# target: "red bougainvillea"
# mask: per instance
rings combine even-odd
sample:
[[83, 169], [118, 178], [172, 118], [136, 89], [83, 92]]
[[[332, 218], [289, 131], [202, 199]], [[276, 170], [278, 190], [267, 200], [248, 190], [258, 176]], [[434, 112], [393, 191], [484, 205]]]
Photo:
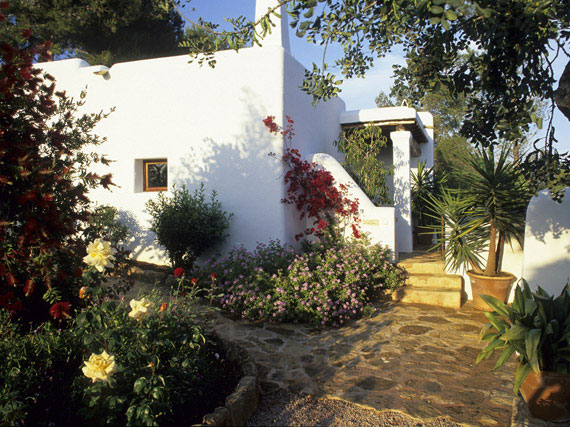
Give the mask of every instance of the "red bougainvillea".
[[287, 123], [284, 129], [276, 124], [274, 116], [268, 116], [262, 121], [272, 134], [280, 133], [289, 144], [281, 159], [288, 169], [284, 176], [284, 181], [287, 187], [286, 196], [281, 202], [294, 205], [300, 213], [300, 219], [309, 218], [313, 220], [313, 227], [309, 228], [295, 236], [296, 240], [307, 235], [314, 235], [321, 236], [327, 231], [334, 231], [335, 217], [345, 219], [352, 222], [351, 227], [354, 238], [361, 238], [358, 217], [358, 201], [347, 198], [348, 188], [342, 184], [335, 186], [333, 177], [331, 173], [318, 165], [302, 159], [300, 152], [290, 146], [294, 135], [294, 121], [286, 115]]

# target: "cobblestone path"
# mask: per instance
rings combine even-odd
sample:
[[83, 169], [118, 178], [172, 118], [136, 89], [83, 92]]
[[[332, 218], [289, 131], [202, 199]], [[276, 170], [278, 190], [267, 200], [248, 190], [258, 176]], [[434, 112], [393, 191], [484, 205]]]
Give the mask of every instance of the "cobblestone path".
[[509, 426], [513, 399], [514, 361], [510, 361], [497, 371], [491, 372], [494, 361], [485, 361], [475, 366], [476, 355], [484, 345], [478, 338], [481, 327], [486, 321], [483, 315], [468, 305], [459, 310], [447, 309], [428, 306], [387, 302], [378, 304], [372, 317], [361, 319], [339, 329], [330, 328], [316, 329], [306, 325], [244, 322], [216, 313], [213, 327], [218, 334], [243, 346], [258, 364], [262, 391], [267, 394], [280, 388], [297, 393], [306, 393], [319, 397], [334, 397], [378, 409], [397, 409], [417, 418], [428, 419], [446, 414], [454, 421], [468, 425]]

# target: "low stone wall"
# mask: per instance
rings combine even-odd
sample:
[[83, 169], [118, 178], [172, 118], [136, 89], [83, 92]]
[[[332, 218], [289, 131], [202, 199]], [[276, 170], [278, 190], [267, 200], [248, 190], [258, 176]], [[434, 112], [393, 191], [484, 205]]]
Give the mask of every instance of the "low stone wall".
[[211, 413], [204, 416], [201, 426], [243, 426], [255, 411], [259, 403], [260, 388], [257, 376], [257, 370], [256, 366], [246, 351], [238, 345], [227, 340], [221, 339], [226, 353], [227, 359], [238, 363], [243, 376], [234, 390], [235, 391], [226, 398], [225, 405], [217, 408]]

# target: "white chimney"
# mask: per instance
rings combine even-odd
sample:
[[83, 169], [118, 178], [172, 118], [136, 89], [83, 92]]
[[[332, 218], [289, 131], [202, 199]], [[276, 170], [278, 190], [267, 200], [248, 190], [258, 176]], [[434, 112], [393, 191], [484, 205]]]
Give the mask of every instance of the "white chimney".
[[[264, 46], [282, 46], [287, 53], [291, 54], [288, 29], [288, 23], [287, 14], [285, 6], [281, 6], [275, 11], [281, 15], [281, 19], [275, 16], [271, 15], [270, 18], [272, 22], [275, 26], [271, 26], [271, 34], [267, 34], [265, 38], [259, 42]], [[278, 4], [278, 0], [256, 0], [255, 17], [256, 22], [271, 9], [272, 9]]]

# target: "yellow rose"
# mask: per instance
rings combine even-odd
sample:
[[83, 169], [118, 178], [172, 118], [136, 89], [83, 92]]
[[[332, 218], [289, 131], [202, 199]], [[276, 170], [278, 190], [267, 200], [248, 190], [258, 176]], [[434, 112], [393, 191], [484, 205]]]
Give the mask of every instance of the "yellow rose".
[[113, 251], [108, 241], [101, 240], [96, 238], [93, 242], [88, 245], [87, 251], [87, 255], [82, 259], [85, 263], [94, 267], [100, 272], [103, 272], [105, 268], [108, 268], [113, 266], [112, 260], [114, 260]]
[[84, 362], [85, 365], [82, 370], [85, 376], [92, 379], [93, 383], [99, 380], [104, 381], [108, 381], [111, 375], [115, 372], [116, 366], [114, 356], [110, 355], [105, 351], [100, 354], [92, 354], [89, 359], [90, 360]]
[[139, 320], [151, 313], [150, 310], [154, 305], [154, 303], [146, 298], [142, 298], [141, 300], [136, 301], [138, 300], [132, 299], [130, 302], [131, 311], [128, 315], [136, 320]]

